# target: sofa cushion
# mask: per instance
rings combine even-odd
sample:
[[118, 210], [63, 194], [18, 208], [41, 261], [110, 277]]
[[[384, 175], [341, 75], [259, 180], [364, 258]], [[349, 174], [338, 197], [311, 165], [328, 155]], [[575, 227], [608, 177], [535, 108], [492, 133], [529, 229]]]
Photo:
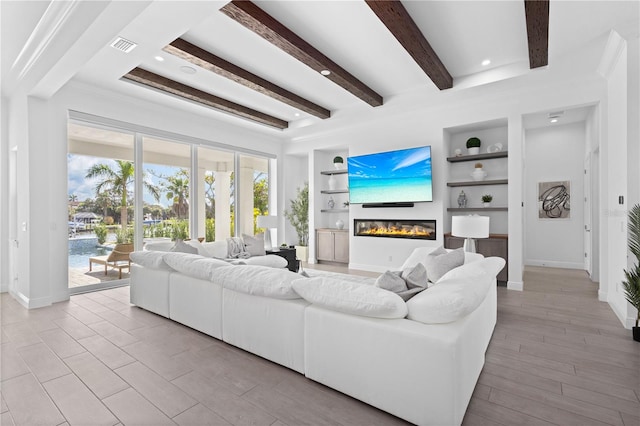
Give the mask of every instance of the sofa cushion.
[[407, 284], [401, 276], [402, 272], [400, 271], [387, 271], [379, 276], [375, 282], [375, 286], [392, 292], [397, 293], [404, 291], [408, 289]]
[[482, 302], [486, 296], [491, 285], [495, 285], [495, 276], [500, 269], [495, 270], [500, 262], [495, 260], [500, 258], [489, 258], [463, 265], [448, 272], [434, 285], [426, 291], [420, 293], [407, 302], [408, 312], [408, 318], [417, 321], [428, 324], [449, 323], [457, 320], [474, 311]]
[[155, 251], [166, 252], [170, 251], [173, 247], [175, 242], [171, 241], [157, 241], [155, 242], [149, 242], [144, 245], [144, 250]]
[[184, 241], [184, 243], [196, 249], [198, 254], [205, 257], [212, 257], [211, 253], [204, 246], [201, 242], [196, 239], [191, 239], [193, 240]]
[[306, 300], [312, 303], [328, 309], [361, 316], [381, 318], [404, 318], [407, 313], [406, 303], [397, 294], [369, 284], [346, 281], [329, 277], [301, 278], [293, 282], [294, 290]]
[[148, 251], [144, 250], [142, 251], [137, 251], [130, 253], [129, 258], [130, 256], [131, 261], [141, 266], [146, 267], [153, 269], [164, 270], [173, 270], [164, 260], [164, 255], [167, 253], [163, 251]]
[[260, 233], [252, 236], [245, 234], [241, 235], [245, 246], [245, 250], [252, 256], [263, 256], [266, 254], [265, 250], [264, 233]]
[[227, 262], [217, 259], [204, 257], [196, 254], [176, 252], [164, 253], [164, 260], [169, 266], [177, 271], [186, 275], [205, 280], [211, 280], [212, 272], [214, 269], [225, 266], [231, 266]]
[[[426, 258], [428, 254], [434, 251], [434, 248], [430, 247], [419, 247], [414, 249], [408, 258], [406, 259], [401, 268], [403, 270], [408, 267], [414, 266], [418, 263], [422, 263], [426, 268]], [[468, 263], [480, 260], [484, 258], [483, 254], [475, 253], [464, 252], [464, 263]], [[444, 249], [447, 251], [452, 251], [449, 249]]]
[[281, 269], [263, 266], [251, 265], [239, 265], [226, 268], [217, 268], [212, 275], [212, 281], [221, 284], [224, 288], [248, 294], [279, 299], [300, 299], [300, 297], [293, 288], [292, 282], [300, 278], [298, 274], [285, 269]]
[[244, 259], [240, 259], [231, 261], [232, 264], [240, 265], [244, 265], [265, 266], [275, 268], [285, 268], [288, 264], [287, 260], [280, 256], [276, 255], [266, 255], [262, 256], [255, 256], [248, 258]]
[[421, 263], [419, 263], [414, 266], [405, 268], [401, 271], [401, 276], [405, 281], [408, 289], [419, 287], [424, 289], [427, 285], [428, 280], [427, 276], [427, 272], [425, 266]]

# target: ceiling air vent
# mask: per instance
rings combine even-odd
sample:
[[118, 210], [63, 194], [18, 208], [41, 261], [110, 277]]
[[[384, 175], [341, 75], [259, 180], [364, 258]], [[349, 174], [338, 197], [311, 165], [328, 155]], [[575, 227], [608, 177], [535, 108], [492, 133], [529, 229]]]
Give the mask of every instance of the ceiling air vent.
[[556, 119], [561, 117], [564, 113], [564, 111], [554, 111], [556, 112], [552, 112], [548, 113], [548, 118], [551, 119]]
[[137, 44], [121, 37], [118, 37], [112, 42], [110, 46], [114, 48], [123, 52], [128, 53], [132, 51], [137, 45]]

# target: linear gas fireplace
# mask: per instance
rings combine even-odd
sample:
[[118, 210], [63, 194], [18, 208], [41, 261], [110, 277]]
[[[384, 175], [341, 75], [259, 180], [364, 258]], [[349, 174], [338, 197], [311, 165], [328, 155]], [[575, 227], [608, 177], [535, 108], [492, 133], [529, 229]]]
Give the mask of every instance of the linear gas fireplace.
[[436, 240], [436, 220], [404, 220], [354, 219], [354, 236], [368, 236], [377, 237], [398, 238], [415, 239]]

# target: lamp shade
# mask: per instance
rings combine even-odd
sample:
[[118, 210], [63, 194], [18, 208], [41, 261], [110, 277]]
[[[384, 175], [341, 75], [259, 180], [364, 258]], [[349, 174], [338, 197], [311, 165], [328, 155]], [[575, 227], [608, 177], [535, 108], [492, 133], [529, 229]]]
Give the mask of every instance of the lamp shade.
[[268, 229], [277, 228], [278, 224], [278, 217], [276, 216], [257, 216], [257, 227], [260, 228], [264, 228]]
[[452, 216], [452, 229], [451, 234], [456, 237], [473, 238], [489, 238], [489, 230], [490, 218], [486, 216], [470, 215], [465, 216]]

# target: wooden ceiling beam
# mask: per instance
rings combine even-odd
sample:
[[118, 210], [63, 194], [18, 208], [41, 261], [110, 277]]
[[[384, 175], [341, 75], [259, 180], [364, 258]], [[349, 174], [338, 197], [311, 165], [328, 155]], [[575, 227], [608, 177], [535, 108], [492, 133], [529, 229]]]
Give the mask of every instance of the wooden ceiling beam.
[[366, 0], [367, 4], [385, 26], [429, 77], [440, 90], [448, 89], [453, 86], [453, 79], [449, 72], [400, 1], [396, 0]]
[[175, 81], [140, 68], [135, 68], [122, 77], [123, 78], [189, 100], [244, 118], [263, 124], [281, 129], [288, 128], [288, 122], [211, 94]]
[[298, 109], [320, 118], [325, 119], [330, 117], [331, 113], [329, 110], [318, 105], [270, 82], [191, 43], [183, 39], [178, 38], [163, 49], [166, 52], [183, 59], [195, 65], [222, 76], [272, 98]]
[[548, 65], [548, 45], [549, 23], [549, 0], [524, 0], [526, 20], [530, 67], [532, 69]]
[[250, 1], [240, 1], [234, 0], [224, 6], [220, 10], [227, 15], [274, 45], [305, 64], [317, 72], [326, 71], [330, 72], [326, 77], [343, 88], [372, 106], [380, 106], [383, 102], [382, 96], [377, 93], [323, 54], [271, 16]]

